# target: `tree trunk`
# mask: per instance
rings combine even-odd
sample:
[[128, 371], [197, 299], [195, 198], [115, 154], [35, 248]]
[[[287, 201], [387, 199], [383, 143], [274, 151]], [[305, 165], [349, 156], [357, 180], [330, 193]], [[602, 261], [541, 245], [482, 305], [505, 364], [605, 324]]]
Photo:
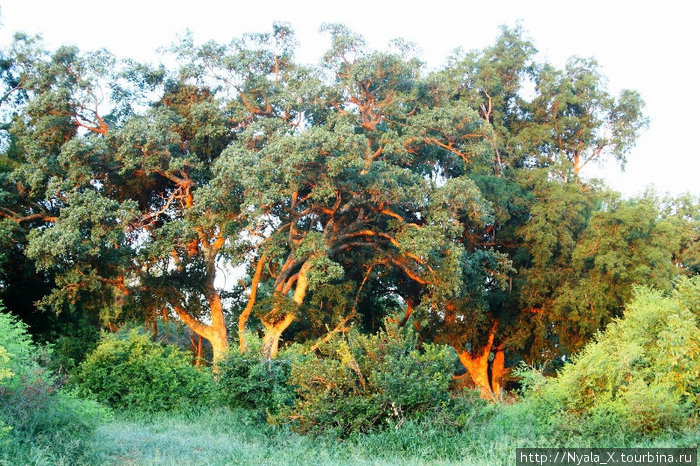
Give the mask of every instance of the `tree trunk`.
[[495, 397], [499, 397], [501, 392], [501, 387], [500, 383], [502, 378], [505, 373], [505, 358], [504, 349], [499, 346], [496, 350], [494, 358], [492, 362], [491, 375], [491, 386]]
[[197, 334], [210, 342], [213, 352], [212, 364], [215, 372], [220, 360], [225, 357], [228, 350], [228, 346], [227, 331], [223, 311], [223, 306], [219, 294], [215, 291], [210, 291], [209, 302], [211, 313], [211, 324], [207, 325], [192, 316], [179, 304], [178, 300], [174, 300], [171, 304], [176, 313], [187, 327]]
[[413, 303], [414, 302], [410, 299], [405, 299], [407, 306], [404, 316], [399, 324], [401, 327], [405, 326], [405, 325], [412, 314], [414, 306]]
[[[455, 347], [460, 361], [467, 371], [476, 386], [479, 390], [482, 398], [495, 400], [500, 390], [500, 385], [497, 384], [503, 374], [504, 358], [503, 349], [499, 346], [496, 350], [496, 354], [493, 362], [491, 378], [489, 376], [489, 359], [493, 346], [495, 335], [498, 325], [498, 321], [494, 321], [490, 331], [487, 343], [475, 356], [462, 347]], [[492, 381], [497, 383], [492, 385]]]
[[262, 354], [263, 357], [269, 360], [276, 358], [279, 348], [279, 341], [283, 332], [291, 325], [295, 317], [295, 313], [287, 313], [283, 319], [274, 323], [275, 324], [263, 321], [264, 331]]
[[195, 339], [194, 334], [191, 338], [192, 348], [195, 355], [194, 359], [194, 363], [195, 367], [200, 367], [202, 362], [202, 341], [203, 339], [201, 335], [196, 335]]
[[209, 301], [211, 312], [211, 324], [208, 328], [211, 330], [209, 340], [212, 345], [213, 351], [213, 364], [216, 368], [218, 362], [224, 357], [228, 349], [228, 343], [227, 332], [223, 310], [223, 306], [218, 292], [214, 291], [210, 296]]
[[[283, 332], [291, 325], [296, 316], [296, 312], [287, 312], [281, 320], [273, 322], [261, 319], [264, 329], [262, 356], [268, 359], [274, 359], [278, 353], [279, 345], [279, 341]], [[311, 260], [307, 260], [301, 267], [300, 271], [295, 275], [296, 285], [292, 300], [296, 303], [297, 307], [303, 303], [308, 287], [308, 273], [312, 265]], [[273, 311], [273, 315], [278, 314]]]
[[251, 313], [256, 301], [259, 282], [262, 274], [263, 267], [266, 261], [266, 257], [263, 253], [259, 260], [252, 280], [250, 297], [245, 308], [239, 317], [238, 324], [239, 348], [240, 353], [244, 353], [247, 349], [247, 344], [245, 338], [245, 329], [247, 321]]
[[262, 353], [263, 357], [269, 360], [276, 358], [279, 348], [279, 341], [281, 337], [282, 331], [275, 329], [270, 330], [266, 329], [263, 340]]
[[218, 366], [218, 362], [222, 360], [228, 352], [228, 341], [226, 333], [226, 328], [220, 329], [214, 329], [212, 326], [212, 331], [209, 337], [204, 336], [210, 343], [212, 347], [213, 353], [212, 361], [214, 370], [216, 372]]
[[493, 399], [494, 397], [489, 381], [488, 370], [488, 360], [490, 352], [490, 347], [489, 349], [474, 357], [467, 350], [460, 350], [458, 354], [460, 361], [467, 371], [472, 380], [480, 392], [482, 399]]

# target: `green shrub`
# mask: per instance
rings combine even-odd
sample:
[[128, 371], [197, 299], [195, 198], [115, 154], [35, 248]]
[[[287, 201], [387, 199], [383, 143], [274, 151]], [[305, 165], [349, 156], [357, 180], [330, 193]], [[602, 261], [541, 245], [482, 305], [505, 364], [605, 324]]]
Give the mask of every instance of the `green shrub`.
[[[10, 356], [6, 349], [2, 346], [0, 346], [0, 387], [2, 386], [3, 380], [10, 378], [13, 374], [7, 366], [10, 359]], [[2, 441], [2, 440], [7, 434], [11, 428], [7, 426], [1, 418], [0, 420], [0, 446]]]
[[93, 324], [84, 316], [74, 316], [70, 321], [57, 323], [56, 335], [51, 340], [51, 368], [56, 372], [64, 375], [73, 371], [87, 355], [95, 349], [100, 336], [100, 331], [98, 326]]
[[20, 389], [1, 395], [3, 405], [2, 414], [11, 429], [8, 434], [11, 440], [1, 447], [2, 457], [13, 459], [29, 455], [32, 450], [43, 450], [44, 455], [75, 458], [84, 453], [85, 444], [98, 425], [110, 418], [111, 414], [106, 408], [94, 401], [80, 399], [73, 394], [59, 390], [40, 382], [36, 382], [30, 385], [24, 385]]
[[650, 434], [667, 429], [678, 429], [700, 411], [700, 305], [700, 277], [680, 280], [673, 295], [669, 296], [647, 289], [637, 289], [634, 298], [627, 306], [624, 317], [613, 322], [568, 365], [563, 368], [556, 378], [547, 379], [532, 373], [526, 375], [526, 400], [543, 416], [562, 426], [591, 433], [615, 430], [637, 434]]
[[302, 432], [325, 430], [345, 435], [354, 432], [367, 432], [376, 427], [402, 424], [405, 420], [419, 418], [443, 409], [450, 401], [448, 389], [451, 382], [455, 358], [454, 352], [450, 347], [439, 345], [423, 345], [419, 351], [416, 333], [410, 326], [401, 328], [387, 321], [386, 329], [375, 335], [363, 335], [354, 329], [345, 337], [337, 337], [320, 348], [321, 356], [302, 359], [293, 363], [290, 380], [295, 387], [298, 398], [293, 408], [283, 413], [286, 418], [294, 420], [296, 428]]
[[[45, 351], [33, 343], [31, 338], [27, 331], [27, 326], [9, 314], [3, 312], [4, 308], [0, 303], [0, 346], [4, 347], [5, 371], [6, 375], [4, 385], [15, 385], [23, 381], [25, 383], [30, 382], [38, 377], [46, 376], [39, 364], [39, 360]], [[7, 376], [9, 372], [13, 376]]]
[[135, 329], [125, 333], [105, 334], [96, 349], [81, 363], [71, 380], [79, 395], [100, 401], [112, 407], [121, 409], [150, 412], [188, 409], [211, 403], [214, 387], [210, 369], [197, 369], [191, 365], [191, 355], [172, 346], [151, 341], [150, 337]]
[[292, 361], [299, 357], [294, 348], [281, 350], [276, 359], [268, 360], [260, 355], [261, 340], [250, 334], [246, 339], [248, 343], [248, 350], [243, 354], [237, 351], [230, 351], [226, 358], [219, 363], [217, 384], [220, 402], [231, 408], [244, 408], [253, 410], [263, 414], [275, 414], [281, 409], [293, 404], [295, 397], [294, 389], [289, 383]]
[[50, 462], [49, 458], [63, 457], [67, 462], [83, 454], [85, 442], [100, 422], [109, 416], [108, 410], [95, 403], [79, 399], [57, 388], [54, 376], [39, 363], [45, 360], [46, 351], [34, 344], [26, 331], [26, 326], [8, 314], [0, 312], [0, 464], [6, 461], [18, 464], [29, 462], [29, 458], [38, 452]]

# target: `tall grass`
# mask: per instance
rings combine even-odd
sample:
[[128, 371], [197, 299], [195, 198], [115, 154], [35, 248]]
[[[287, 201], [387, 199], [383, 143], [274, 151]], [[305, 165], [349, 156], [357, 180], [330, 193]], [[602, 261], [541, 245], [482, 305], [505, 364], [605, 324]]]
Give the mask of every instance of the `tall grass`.
[[313, 436], [295, 434], [288, 426], [271, 426], [261, 422], [256, 414], [242, 409], [218, 409], [189, 414], [163, 414], [120, 417], [99, 427], [87, 448], [88, 453], [79, 461], [84, 464], [221, 464], [282, 465], [395, 464], [399, 465], [430, 464], [502, 465], [514, 463], [515, 449], [519, 447], [697, 447], [700, 437], [699, 432], [663, 433], [652, 439], [637, 439], [614, 433], [597, 438], [585, 437], [572, 432], [562, 433], [531, 418], [524, 404], [483, 406], [472, 413], [471, 420], [459, 429], [429, 421], [407, 422], [400, 426], [366, 434], [354, 434], [346, 438], [322, 434]]

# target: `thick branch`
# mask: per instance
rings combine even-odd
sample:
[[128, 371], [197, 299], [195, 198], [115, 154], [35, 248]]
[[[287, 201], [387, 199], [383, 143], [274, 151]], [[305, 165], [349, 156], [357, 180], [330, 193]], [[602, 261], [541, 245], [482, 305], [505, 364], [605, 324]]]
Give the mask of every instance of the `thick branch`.
[[52, 216], [46, 215], [48, 214], [39, 213], [22, 216], [16, 213], [9, 209], [0, 206], [0, 216], [3, 216], [19, 224], [26, 221], [35, 220], [41, 220], [54, 223], [58, 220], [58, 217]]
[[239, 345], [241, 352], [245, 352], [246, 346], [244, 339], [243, 334], [245, 330], [245, 326], [255, 304], [257, 295], [258, 287], [264, 265], [267, 259], [266, 255], [263, 254], [258, 261], [252, 281], [251, 286], [251, 293], [245, 308], [239, 317], [238, 323], [239, 339]]
[[198, 334], [208, 339], [211, 335], [211, 328], [205, 325], [190, 315], [181, 305], [171, 302], [171, 305], [180, 319], [193, 331]]

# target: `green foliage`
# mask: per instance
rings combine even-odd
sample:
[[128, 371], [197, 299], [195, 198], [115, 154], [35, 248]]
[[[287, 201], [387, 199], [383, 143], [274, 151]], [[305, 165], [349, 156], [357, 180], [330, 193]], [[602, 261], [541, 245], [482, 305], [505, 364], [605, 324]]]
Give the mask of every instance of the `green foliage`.
[[671, 297], [645, 288], [638, 288], [632, 301], [628, 304], [623, 318], [615, 320], [568, 365], [563, 368], [556, 378], [547, 379], [534, 373], [526, 374], [526, 399], [531, 407], [554, 423], [572, 429], [582, 429], [590, 434], [611, 429], [642, 434], [652, 434], [663, 430], [680, 428], [700, 413], [700, 317], [697, 304], [700, 297], [700, 278], [680, 279]]
[[[613, 318], [621, 315], [625, 304], [630, 299], [634, 285], [648, 286], [668, 292], [677, 277], [692, 273], [692, 248], [696, 240], [698, 205], [690, 200], [660, 200], [652, 192], [636, 199], [623, 200], [618, 194], [602, 191], [591, 193], [589, 188], [573, 183], [560, 185], [539, 179], [532, 186], [534, 193], [542, 199], [531, 207], [532, 218], [518, 230], [528, 248], [529, 262], [521, 268], [519, 283], [520, 305], [533, 312], [520, 313], [520, 322], [511, 339], [512, 346], [523, 347], [530, 345], [528, 360], [540, 362], [562, 354], [570, 355], [577, 351]], [[685, 257], [690, 259], [687, 267], [684, 262]]]
[[0, 345], [3, 349], [3, 370], [5, 375], [3, 385], [16, 384], [21, 380], [31, 382], [40, 376], [42, 371], [38, 363], [37, 356], [42, 351], [33, 343], [25, 325], [9, 314], [4, 311], [4, 306], [0, 305]]
[[74, 370], [87, 355], [95, 349], [100, 337], [100, 331], [97, 325], [90, 323], [85, 315], [78, 315], [73, 318], [55, 325], [54, 335], [50, 344], [51, 352], [51, 367], [54, 372], [66, 374]]
[[40, 450], [47, 457], [61, 455], [65, 458], [75, 458], [82, 454], [85, 443], [100, 422], [108, 418], [108, 410], [94, 402], [82, 400], [58, 388], [54, 376], [40, 364], [47, 353], [31, 341], [25, 326], [4, 312], [0, 312], [0, 464], [8, 461], [16, 464], [28, 462], [33, 452]]
[[282, 414], [278, 419], [288, 418], [294, 421], [294, 427], [301, 432], [331, 431], [340, 434], [348, 434], [352, 432], [366, 432], [376, 427], [401, 424], [408, 419], [415, 419], [444, 408], [449, 402], [448, 387], [451, 381], [455, 355], [450, 347], [426, 344], [417, 350], [417, 337], [410, 325], [403, 328], [386, 321], [386, 329], [374, 335], [363, 335], [353, 328], [346, 337], [335, 338], [320, 348], [321, 356], [302, 359], [292, 364], [290, 381], [295, 387], [298, 398], [293, 407]]
[[[11, 370], [6, 366], [10, 359], [9, 355], [4, 347], [0, 346], [0, 385], [4, 379], [10, 378], [13, 374]], [[11, 428], [6, 426], [6, 424], [0, 418], [0, 442], [2, 442], [3, 437], [5, 437], [7, 433]]]
[[80, 365], [71, 380], [79, 395], [100, 401], [112, 407], [128, 410], [154, 412], [158, 411], [185, 410], [211, 403], [214, 387], [210, 369], [198, 369], [192, 366], [190, 355], [170, 345], [164, 345], [150, 340], [149, 336], [135, 329], [123, 334], [105, 334], [97, 347]]
[[660, 433], [651, 438], [642, 439], [622, 436], [613, 431], [606, 431], [596, 438], [541, 425], [540, 420], [524, 403], [494, 405], [470, 401], [464, 411], [463, 428], [456, 431], [435, 419], [409, 420], [397, 428], [378, 430], [368, 433], [354, 433], [344, 438], [328, 435], [300, 435], [291, 431], [288, 426], [272, 426], [251, 417], [246, 410], [213, 409], [195, 413], [161, 413], [156, 415], [119, 417], [101, 427], [90, 442], [89, 451], [81, 460], [87, 464], [249, 464], [281, 465], [298, 464], [331, 465], [402, 465], [453, 464], [503, 466], [515, 464], [516, 447], [574, 447], [585, 448], [604, 447], [657, 448], [695, 446], [700, 439], [698, 430], [679, 433]]
[[275, 414], [281, 409], [289, 407], [294, 403], [295, 395], [294, 389], [289, 382], [292, 363], [302, 356], [295, 347], [283, 349], [273, 361], [261, 356], [262, 341], [254, 335], [247, 335], [246, 340], [248, 347], [246, 353], [231, 350], [226, 358], [219, 362], [217, 377], [218, 400], [224, 405], [233, 408], [244, 408], [263, 414]]

